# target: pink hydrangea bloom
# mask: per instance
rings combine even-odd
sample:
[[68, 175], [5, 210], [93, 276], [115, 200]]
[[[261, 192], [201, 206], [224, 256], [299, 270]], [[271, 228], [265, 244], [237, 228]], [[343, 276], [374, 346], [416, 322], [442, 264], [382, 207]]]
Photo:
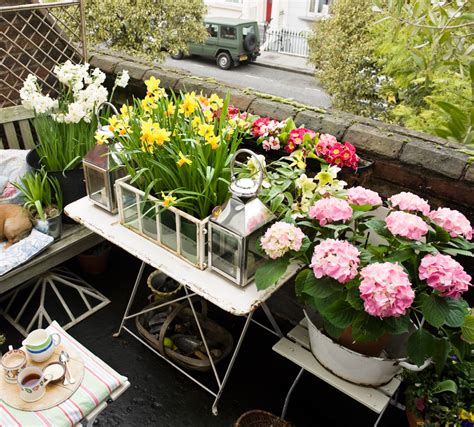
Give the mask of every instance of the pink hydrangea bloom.
[[361, 297], [364, 302], [364, 309], [370, 315], [382, 318], [387, 317], [398, 317], [406, 313], [406, 309], [410, 307], [414, 299], [415, 295], [410, 283], [408, 275], [400, 265], [388, 262], [383, 263], [376, 263], [370, 264], [362, 269], [360, 273], [362, 280], [359, 288]]
[[370, 190], [360, 186], [356, 187], [348, 189], [348, 199], [351, 204], [358, 205], [380, 205], [383, 203], [381, 198], [377, 192]]
[[419, 268], [419, 279], [426, 280], [428, 285], [439, 292], [444, 297], [459, 298], [462, 293], [468, 290], [471, 280], [471, 276], [467, 274], [461, 264], [448, 255], [439, 254], [435, 255], [427, 254], [421, 261]]
[[279, 258], [290, 250], [299, 251], [302, 245], [302, 241], [305, 236], [301, 229], [291, 224], [283, 222], [276, 222], [267, 230], [261, 240], [261, 246], [269, 257], [273, 259]]
[[407, 238], [413, 240], [420, 240], [428, 231], [428, 225], [419, 216], [401, 211], [391, 212], [385, 219], [385, 222], [388, 229], [392, 234]]
[[351, 218], [353, 212], [351, 207], [346, 201], [333, 197], [329, 197], [317, 201], [309, 210], [309, 217], [313, 219], [317, 219], [320, 223], [323, 226], [328, 223], [336, 221], [342, 221], [344, 222]]
[[359, 264], [359, 252], [357, 248], [348, 242], [332, 239], [327, 239], [322, 241], [319, 245], [315, 246], [311, 266], [316, 278], [321, 278], [325, 276], [329, 276], [341, 283], [346, 283], [355, 277], [358, 273], [357, 269]]
[[471, 240], [473, 235], [473, 229], [469, 221], [463, 214], [458, 211], [447, 208], [440, 208], [431, 212], [427, 215], [433, 222], [444, 229], [449, 233], [451, 237], [464, 236], [466, 239]]
[[418, 211], [427, 216], [430, 211], [430, 207], [427, 201], [423, 199], [415, 194], [408, 192], [402, 192], [393, 196], [388, 199], [393, 207], [397, 207], [403, 211]]

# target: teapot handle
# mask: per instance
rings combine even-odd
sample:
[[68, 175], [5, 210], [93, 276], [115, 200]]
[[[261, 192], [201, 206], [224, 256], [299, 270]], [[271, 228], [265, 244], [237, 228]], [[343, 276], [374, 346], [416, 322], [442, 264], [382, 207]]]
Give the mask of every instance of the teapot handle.
[[230, 165], [231, 182], [235, 182], [236, 178], [234, 172], [234, 166], [236, 159], [240, 154], [245, 153], [253, 157], [255, 160], [259, 170], [258, 179], [255, 184], [254, 191], [256, 193], [258, 192], [262, 184], [264, 176], [264, 169], [262, 164], [260, 160], [256, 154], [252, 151], [248, 149], [238, 149], [234, 154], [231, 160]]
[[103, 102], [97, 107], [96, 112], [96, 116], [98, 125], [99, 127], [100, 119], [99, 114], [102, 109], [106, 106], [110, 107], [116, 116], [117, 115], [119, 114], [118, 111], [115, 106], [111, 103], [107, 101], [106, 101], [104, 102]]

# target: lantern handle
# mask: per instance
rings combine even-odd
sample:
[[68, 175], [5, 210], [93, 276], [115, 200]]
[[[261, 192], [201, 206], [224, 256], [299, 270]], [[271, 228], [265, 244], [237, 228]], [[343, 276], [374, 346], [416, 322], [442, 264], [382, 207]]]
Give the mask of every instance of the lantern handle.
[[244, 153], [248, 154], [254, 158], [259, 170], [258, 179], [255, 186], [253, 191], [256, 193], [258, 192], [263, 182], [264, 174], [264, 169], [262, 164], [260, 160], [256, 154], [252, 151], [248, 149], [243, 148], [236, 151], [233, 156], [230, 165], [231, 181], [234, 182], [237, 180], [234, 174], [234, 166], [236, 159], [240, 154]]
[[104, 102], [103, 102], [97, 107], [96, 112], [96, 117], [98, 125], [100, 124], [100, 120], [99, 113], [104, 107], [105, 106], [107, 106], [111, 108], [115, 115], [119, 115], [118, 111], [115, 106], [111, 103], [107, 101], [106, 101]]

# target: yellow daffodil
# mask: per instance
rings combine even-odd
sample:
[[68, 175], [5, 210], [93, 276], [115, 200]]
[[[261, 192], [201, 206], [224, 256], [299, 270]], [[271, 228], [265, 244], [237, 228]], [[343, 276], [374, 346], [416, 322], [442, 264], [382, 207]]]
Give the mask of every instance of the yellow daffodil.
[[179, 152], [179, 160], [176, 162], [179, 167], [181, 167], [184, 165], [190, 165], [192, 164], [192, 160], [191, 160], [180, 151]]
[[145, 82], [147, 89], [147, 96], [149, 96], [153, 95], [160, 90], [160, 80], [155, 78], [156, 77], [152, 76], [147, 80]]
[[163, 199], [163, 203], [162, 201], [164, 207], [169, 207], [173, 202], [177, 200], [176, 198], [169, 194], [170, 195], [165, 195], [163, 191], [161, 194], [161, 195]]
[[171, 102], [169, 102], [167, 106], [167, 109], [166, 114], [168, 117], [173, 115], [175, 112], [175, 105]]
[[211, 104], [210, 103], [209, 99], [201, 94], [201, 95], [198, 96], [198, 100], [202, 107], [207, 107]]
[[213, 110], [216, 111], [221, 108], [223, 107], [223, 99], [222, 99], [216, 94], [212, 94], [209, 100], [210, 105]]
[[460, 419], [462, 420], [466, 420], [472, 423], [473, 421], [474, 423], [474, 414], [473, 412], [469, 412], [464, 409], [461, 409], [459, 416]]
[[133, 107], [125, 104], [124, 103], [120, 109], [120, 112], [122, 116], [122, 118], [129, 118], [130, 114], [134, 113], [133, 112]]
[[192, 127], [195, 131], [199, 129], [199, 127], [202, 123], [201, 117], [197, 116], [196, 117], [195, 116], [191, 122]]
[[153, 110], [157, 108], [157, 106], [158, 106], [153, 97], [152, 97], [148, 95], [141, 101], [141, 105], [143, 110], [146, 114], [150, 114]]
[[112, 115], [108, 120], [109, 127], [110, 131], [115, 132], [117, 132], [118, 131], [118, 127], [119, 121], [116, 115]]
[[97, 131], [94, 136], [97, 143], [97, 144], [101, 145], [108, 142], [108, 137], [107, 133]]
[[164, 142], [169, 141], [170, 139], [171, 132], [164, 129], [160, 127], [159, 123], [155, 123], [150, 119], [146, 121], [142, 121], [141, 126], [141, 141], [149, 146], [146, 147], [147, 151], [151, 151], [154, 145], [158, 145], [160, 146], [164, 144]]
[[206, 121], [209, 122], [209, 123], [213, 121], [214, 117], [214, 115], [212, 111], [210, 110], [205, 110], [203, 113], [204, 116]]
[[191, 92], [186, 94], [180, 105], [179, 112], [185, 115], [185, 117], [189, 117], [195, 111], [198, 106], [198, 101], [197, 103], [195, 92]]
[[214, 132], [214, 126], [209, 124], [200, 124], [198, 128], [198, 134], [203, 137], [206, 137], [213, 134]]
[[219, 137], [214, 135], [210, 135], [206, 136], [206, 144], [211, 146], [212, 151], [213, 150], [217, 150], [219, 146]]

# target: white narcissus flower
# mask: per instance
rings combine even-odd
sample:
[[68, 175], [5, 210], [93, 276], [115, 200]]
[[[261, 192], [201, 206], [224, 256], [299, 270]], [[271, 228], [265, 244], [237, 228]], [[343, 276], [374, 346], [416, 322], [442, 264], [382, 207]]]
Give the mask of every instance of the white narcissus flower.
[[124, 88], [126, 87], [128, 83], [130, 78], [128, 70], [123, 70], [120, 75], [117, 76], [115, 83], [116, 86]]
[[67, 123], [78, 123], [83, 119], [86, 114], [86, 111], [84, 110], [84, 106], [82, 103], [78, 102], [74, 102], [74, 103], [69, 104], [68, 113], [65, 115], [64, 120]]

